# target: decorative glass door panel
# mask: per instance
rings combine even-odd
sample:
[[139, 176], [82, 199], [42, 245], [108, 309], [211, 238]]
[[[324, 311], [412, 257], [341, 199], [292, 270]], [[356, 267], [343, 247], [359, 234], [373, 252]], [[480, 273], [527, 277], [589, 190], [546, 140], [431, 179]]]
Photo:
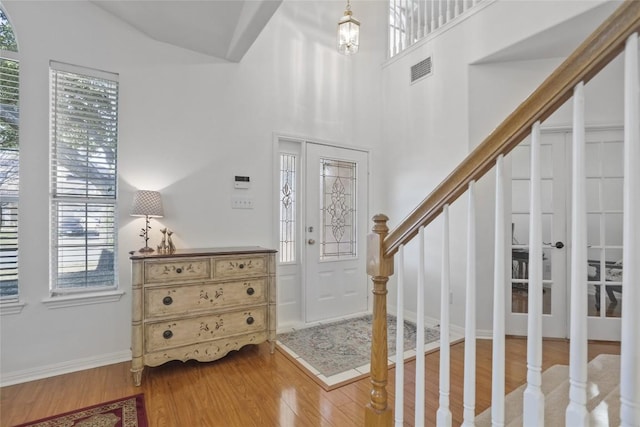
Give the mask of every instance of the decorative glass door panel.
[[320, 159], [321, 204], [320, 211], [321, 226], [320, 255], [321, 260], [353, 258], [357, 255], [357, 213], [356, 204], [357, 180], [357, 163], [328, 159]]

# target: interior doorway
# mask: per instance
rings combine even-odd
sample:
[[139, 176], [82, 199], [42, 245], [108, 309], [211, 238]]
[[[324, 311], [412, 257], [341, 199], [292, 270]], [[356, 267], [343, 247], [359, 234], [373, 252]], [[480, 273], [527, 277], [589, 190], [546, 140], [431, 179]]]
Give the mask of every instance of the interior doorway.
[[[588, 310], [588, 339], [616, 341], [620, 339], [620, 324], [622, 293], [622, 261], [623, 238], [622, 234], [623, 198], [623, 130], [618, 128], [590, 129], [586, 132], [587, 217], [588, 263], [587, 267]], [[572, 135], [570, 130], [543, 131], [541, 140], [543, 235], [543, 336], [566, 338], [569, 330], [570, 262], [571, 187], [570, 189]], [[530, 169], [530, 144], [525, 141], [510, 154], [511, 170], [512, 248], [511, 255], [512, 275], [507, 304], [507, 335], [527, 335], [529, 199]]]

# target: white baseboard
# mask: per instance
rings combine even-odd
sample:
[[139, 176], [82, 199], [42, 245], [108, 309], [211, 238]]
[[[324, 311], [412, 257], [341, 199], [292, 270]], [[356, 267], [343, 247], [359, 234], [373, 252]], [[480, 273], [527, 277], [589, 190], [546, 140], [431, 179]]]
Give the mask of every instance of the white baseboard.
[[131, 350], [101, 355], [87, 358], [77, 359], [61, 363], [43, 366], [36, 368], [1, 374], [0, 387], [12, 385], [36, 380], [98, 367], [129, 361], [132, 359]]

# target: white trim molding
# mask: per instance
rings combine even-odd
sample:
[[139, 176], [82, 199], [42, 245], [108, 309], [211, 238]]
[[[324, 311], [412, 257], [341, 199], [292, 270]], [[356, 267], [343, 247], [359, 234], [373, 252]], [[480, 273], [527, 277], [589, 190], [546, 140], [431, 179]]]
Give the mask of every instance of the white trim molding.
[[131, 350], [123, 351], [100, 355], [93, 357], [83, 358], [50, 365], [3, 374], [0, 380], [0, 387], [8, 386], [60, 375], [104, 366], [124, 362], [131, 361]]
[[60, 296], [56, 296], [44, 299], [42, 303], [50, 309], [55, 309], [86, 305], [103, 303], [118, 302], [125, 293], [124, 291], [117, 290], [115, 291], [93, 292], [91, 293], [75, 294]]

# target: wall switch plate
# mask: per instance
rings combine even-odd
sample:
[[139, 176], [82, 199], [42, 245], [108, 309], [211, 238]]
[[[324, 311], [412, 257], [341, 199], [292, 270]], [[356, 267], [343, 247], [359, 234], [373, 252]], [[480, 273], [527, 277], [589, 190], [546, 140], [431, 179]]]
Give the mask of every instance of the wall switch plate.
[[253, 209], [253, 202], [254, 204], [253, 198], [244, 196], [232, 196], [231, 201], [231, 202], [232, 209]]

